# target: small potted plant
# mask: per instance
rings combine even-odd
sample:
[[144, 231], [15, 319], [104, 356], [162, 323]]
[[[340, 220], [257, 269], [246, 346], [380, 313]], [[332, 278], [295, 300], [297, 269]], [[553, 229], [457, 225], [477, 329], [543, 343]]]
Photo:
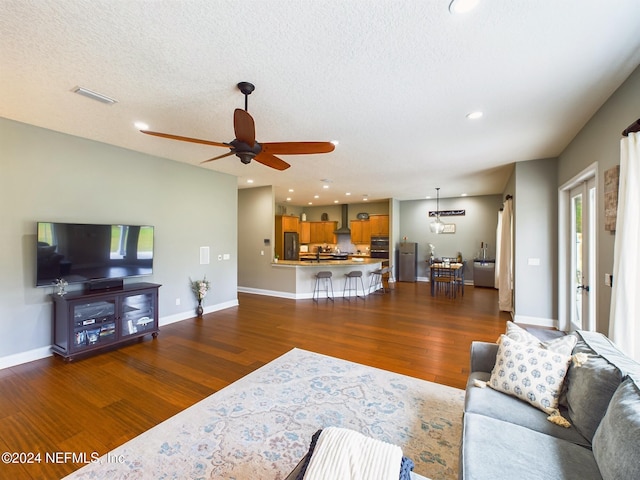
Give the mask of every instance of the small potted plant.
[[274, 263], [278, 263], [279, 259], [279, 255], [277, 254], [275, 254], [274, 257]]
[[203, 312], [202, 301], [206, 296], [210, 288], [210, 282], [206, 278], [206, 274], [203, 279], [194, 281], [190, 279], [191, 288], [198, 302], [198, 305], [196, 309], [196, 313], [198, 317], [202, 316]]

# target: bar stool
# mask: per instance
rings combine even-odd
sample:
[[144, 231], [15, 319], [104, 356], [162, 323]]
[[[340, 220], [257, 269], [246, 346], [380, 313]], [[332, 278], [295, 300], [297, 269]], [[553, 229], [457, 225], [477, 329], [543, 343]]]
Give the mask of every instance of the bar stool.
[[[346, 294], [347, 291], [355, 290], [356, 300], [358, 296], [364, 299], [365, 289], [362, 277], [362, 271], [352, 271], [345, 274], [345, 283], [343, 291], [343, 297], [350, 301], [350, 298]], [[358, 288], [357, 281], [359, 277], [362, 289], [362, 296], [358, 295]], [[352, 280], [355, 287], [354, 289], [352, 286]]]
[[[388, 267], [387, 268], [387, 282], [388, 290], [393, 290], [391, 289], [395, 288], [395, 284], [396, 280], [394, 274], [394, 266], [392, 265]], [[383, 277], [384, 279], [384, 274]]]
[[382, 293], [386, 293], [386, 289], [383, 282], [383, 275], [388, 272], [388, 268], [380, 268], [373, 271], [370, 273], [369, 294], [374, 293], [378, 291], [378, 290], [382, 290]]
[[[324, 280], [324, 291], [326, 291], [327, 299], [334, 301], [334, 296], [332, 282], [332, 272], [328, 271], [319, 271], [315, 276], [316, 279], [314, 287], [313, 298], [314, 301], [318, 301], [321, 289], [321, 284], [323, 278]], [[331, 296], [329, 296], [329, 287], [331, 290]]]

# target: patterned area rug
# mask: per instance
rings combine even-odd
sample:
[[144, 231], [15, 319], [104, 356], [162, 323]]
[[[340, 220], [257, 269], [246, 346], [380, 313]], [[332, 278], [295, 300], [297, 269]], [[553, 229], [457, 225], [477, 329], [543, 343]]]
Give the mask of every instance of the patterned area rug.
[[223, 479], [236, 480], [259, 479], [284, 479], [306, 453], [313, 433], [320, 428], [336, 426], [352, 429], [374, 438], [401, 446], [404, 454], [415, 462], [415, 472], [434, 480], [457, 478], [464, 391], [453, 388], [298, 349], [294, 349], [119, 447], [92, 464], [87, 465], [65, 478], [70, 479]]

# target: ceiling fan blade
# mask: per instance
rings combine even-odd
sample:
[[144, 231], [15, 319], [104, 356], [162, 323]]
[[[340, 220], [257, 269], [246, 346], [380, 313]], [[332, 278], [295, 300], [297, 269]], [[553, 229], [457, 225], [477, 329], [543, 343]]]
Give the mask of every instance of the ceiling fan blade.
[[335, 145], [330, 142], [274, 142], [270, 143], [261, 143], [262, 151], [263, 152], [271, 154], [305, 154], [328, 153], [335, 149]]
[[253, 148], [255, 141], [255, 126], [254, 121], [250, 114], [244, 110], [240, 109], [236, 109], [234, 113], [234, 129], [237, 140], [246, 144]]
[[226, 157], [235, 154], [233, 153], [235, 152], [231, 151], [227, 153], [204, 161], [200, 162], [200, 164], [202, 164]]
[[142, 130], [139, 130], [144, 134], [156, 136], [164, 138], [182, 141], [201, 144], [208, 145], [231, 148], [230, 145], [225, 143], [199, 139], [158, 132]]
[[290, 164], [266, 152], [262, 151], [262, 152], [255, 156], [254, 160], [267, 166], [279, 170], [285, 170], [290, 167]]

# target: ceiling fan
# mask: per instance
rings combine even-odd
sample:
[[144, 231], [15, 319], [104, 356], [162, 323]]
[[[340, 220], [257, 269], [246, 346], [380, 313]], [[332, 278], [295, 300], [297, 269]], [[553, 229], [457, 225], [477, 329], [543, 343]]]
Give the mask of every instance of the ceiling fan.
[[232, 155], [239, 157], [242, 163], [249, 164], [252, 159], [266, 166], [279, 170], [284, 170], [290, 167], [288, 163], [275, 156], [274, 154], [288, 155], [326, 153], [333, 151], [335, 147], [332, 142], [282, 142], [258, 143], [255, 139], [255, 127], [254, 120], [247, 111], [248, 103], [248, 97], [255, 89], [254, 85], [248, 82], [241, 82], [236, 85], [245, 96], [245, 109], [236, 109], [234, 113], [234, 130], [236, 138], [228, 143], [205, 140], [145, 130], [140, 132], [150, 135], [181, 141], [230, 148], [230, 152], [201, 162], [205, 163], [223, 158]]

